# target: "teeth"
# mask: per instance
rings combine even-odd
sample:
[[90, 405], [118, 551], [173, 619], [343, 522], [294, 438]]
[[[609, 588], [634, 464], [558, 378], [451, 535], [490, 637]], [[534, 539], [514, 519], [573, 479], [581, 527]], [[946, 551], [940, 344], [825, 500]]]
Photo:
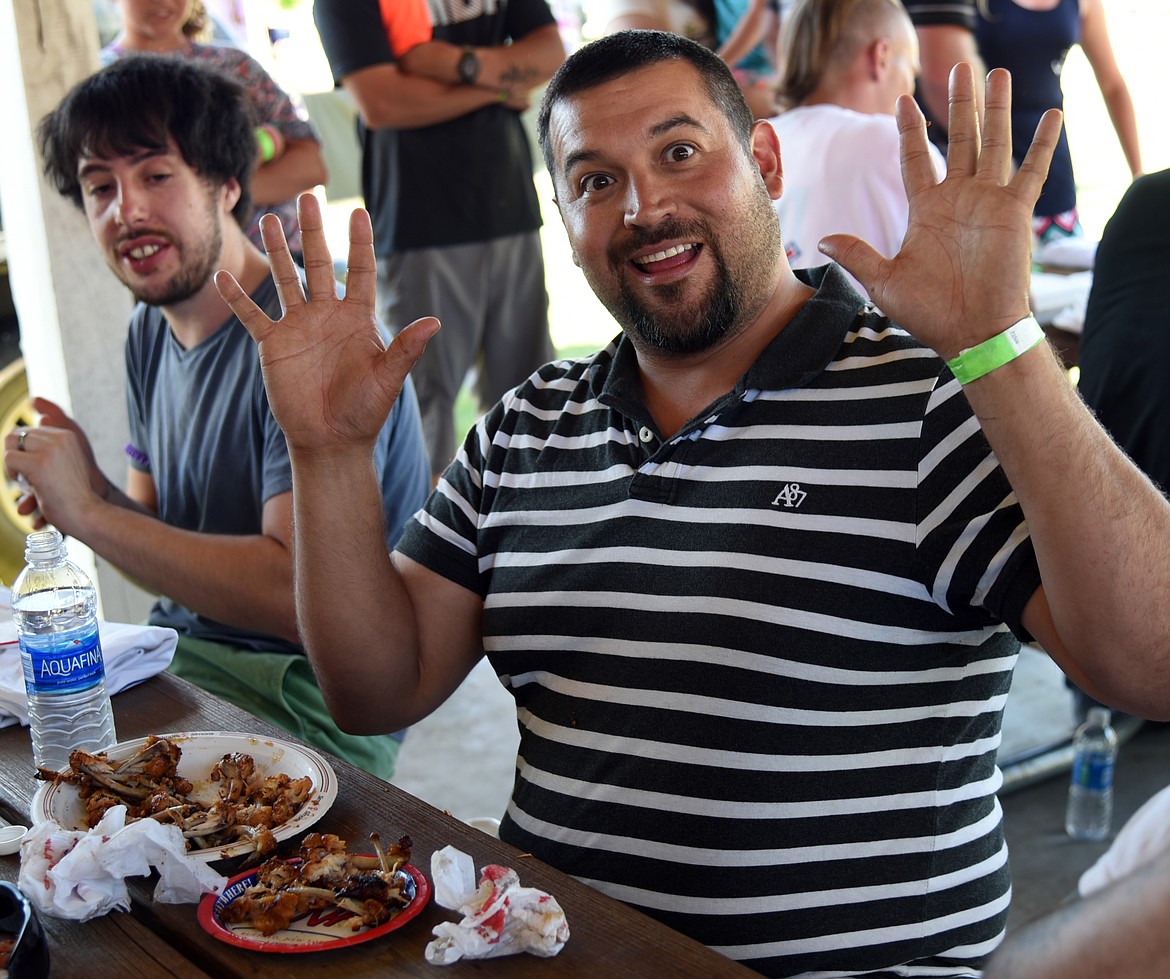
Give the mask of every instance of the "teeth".
[[129, 254], [132, 258], [140, 260], [151, 256], [161, 250], [162, 245], [147, 245], [130, 249]]
[[673, 246], [667, 249], [639, 259], [635, 259], [635, 263], [643, 266], [662, 261], [676, 256], [686, 251], [691, 250], [694, 246], [688, 243], [683, 245]]

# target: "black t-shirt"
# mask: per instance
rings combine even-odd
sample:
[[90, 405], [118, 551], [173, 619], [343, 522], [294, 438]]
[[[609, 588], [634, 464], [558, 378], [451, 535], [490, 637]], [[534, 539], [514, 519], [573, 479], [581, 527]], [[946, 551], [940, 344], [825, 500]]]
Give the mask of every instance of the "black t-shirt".
[[1081, 373], [1079, 391], [1120, 446], [1165, 491], [1170, 490], [1170, 326], [1170, 309], [1165, 305], [1166, 273], [1170, 266], [1170, 227], [1165, 220], [1170, 211], [1170, 169], [1141, 177], [1131, 185], [1106, 226], [1096, 256], [1093, 283], [1088, 302], [1079, 354]]
[[[363, 148], [362, 177], [364, 199], [373, 219], [376, 254], [383, 257], [402, 250], [471, 243], [538, 229], [541, 223], [539, 206], [532, 180], [533, 168], [529, 142], [517, 112], [494, 104], [445, 123], [416, 129], [367, 129], [359, 123], [359, 137]], [[545, 0], [430, 0], [434, 38], [459, 45], [496, 46], [556, 22]], [[336, 81], [358, 70], [395, 61], [377, 0], [316, 0], [313, 15]]]

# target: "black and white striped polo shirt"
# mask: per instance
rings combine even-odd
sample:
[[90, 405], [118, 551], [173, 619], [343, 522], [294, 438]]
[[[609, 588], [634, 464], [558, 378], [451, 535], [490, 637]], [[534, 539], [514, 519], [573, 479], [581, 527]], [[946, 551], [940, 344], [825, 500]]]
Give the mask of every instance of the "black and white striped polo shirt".
[[771, 975], [845, 975], [911, 964], [897, 975], [964, 976], [999, 942], [1010, 894], [994, 756], [1018, 642], [1011, 632], [1040, 579], [1019, 506], [956, 383], [938, 358], [864, 304], [832, 267], [800, 274], [821, 287], [733, 390], [678, 433], [664, 440], [640, 403], [632, 348], [622, 340], [587, 360], [547, 365], [482, 420], [399, 546], [407, 555], [484, 596], [484, 649], [516, 699], [521, 735], [516, 787], [501, 833], [506, 840], [725, 953]]

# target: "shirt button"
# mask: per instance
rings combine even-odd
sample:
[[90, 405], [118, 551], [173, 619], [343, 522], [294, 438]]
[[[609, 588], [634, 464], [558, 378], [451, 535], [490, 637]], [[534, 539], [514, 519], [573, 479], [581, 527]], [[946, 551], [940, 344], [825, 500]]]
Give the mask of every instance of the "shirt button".
[[646, 443], [653, 441], [654, 437], [654, 434], [647, 426], [642, 426], [638, 434], [641, 442]]

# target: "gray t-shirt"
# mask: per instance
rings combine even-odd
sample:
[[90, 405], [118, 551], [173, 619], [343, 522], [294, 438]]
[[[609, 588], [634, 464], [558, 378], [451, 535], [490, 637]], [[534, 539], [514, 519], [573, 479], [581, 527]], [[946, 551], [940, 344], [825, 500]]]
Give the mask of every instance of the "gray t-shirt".
[[[291, 490], [291, 468], [284, 436], [271, 412], [261, 374], [257, 347], [237, 318], [231, 315], [217, 332], [191, 349], [184, 349], [175, 338], [159, 309], [139, 304], [132, 316], [126, 347], [126, 383], [130, 436], [127, 452], [132, 466], [151, 475], [156, 488], [158, 516], [169, 525], [202, 533], [248, 535], [262, 533], [262, 508], [269, 498]], [[406, 519], [422, 504], [429, 489], [429, 470], [413, 388], [406, 386], [379, 439], [376, 461], [382, 477], [388, 548], [396, 542]], [[218, 623], [164, 597], [155, 604], [149, 620], [192, 637], [258, 649], [300, 652], [300, 647], [276, 637]], [[273, 319], [282, 315], [273, 281], [267, 278], [251, 297]]]

